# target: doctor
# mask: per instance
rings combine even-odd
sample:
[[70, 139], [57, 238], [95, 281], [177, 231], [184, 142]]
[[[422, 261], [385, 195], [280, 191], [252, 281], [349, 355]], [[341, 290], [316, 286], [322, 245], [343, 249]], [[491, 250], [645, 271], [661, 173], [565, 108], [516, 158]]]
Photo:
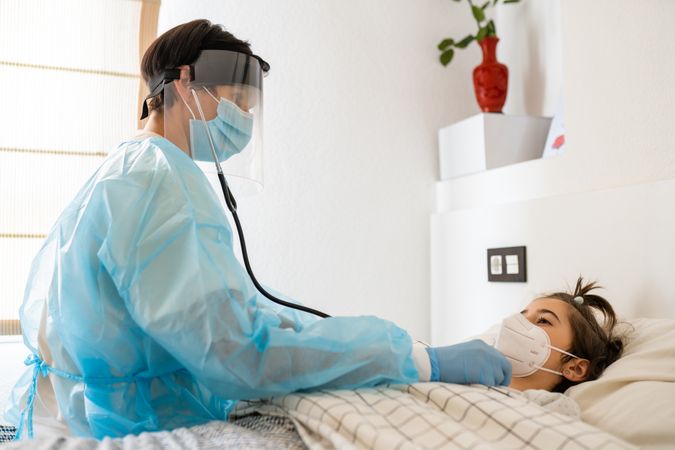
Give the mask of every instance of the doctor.
[[224, 208], [196, 161], [232, 161], [242, 167], [253, 167], [261, 146], [262, 80], [270, 65], [251, 53], [249, 45], [204, 19], [177, 26], [156, 39], [142, 60], [142, 74], [151, 91], [143, 110], [149, 119], [143, 132], [114, 149], [60, 216], [33, 262], [20, 314], [24, 340], [31, 353], [26, 362], [29, 367], [16, 386], [6, 418], [17, 426], [19, 438], [52, 432], [102, 438], [195, 425], [216, 419], [226, 420], [236, 400], [274, 396], [300, 390], [365, 387], [383, 383], [431, 381], [509, 385], [511, 366], [500, 353], [480, 341], [431, 349], [414, 343], [406, 332], [390, 322], [374, 317], [340, 317], [321, 319], [273, 303], [258, 293], [234, 254], [232, 233]]

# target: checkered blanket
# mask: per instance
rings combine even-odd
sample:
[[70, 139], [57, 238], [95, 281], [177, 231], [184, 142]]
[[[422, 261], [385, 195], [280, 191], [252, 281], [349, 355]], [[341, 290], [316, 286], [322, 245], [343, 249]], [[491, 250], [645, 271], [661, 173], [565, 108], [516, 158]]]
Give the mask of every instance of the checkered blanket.
[[287, 415], [291, 417], [304, 441], [312, 449], [559, 449], [634, 449], [631, 445], [576, 418], [547, 410], [516, 393], [503, 389], [435, 383], [421, 383], [410, 385], [394, 385], [365, 389], [294, 394], [263, 401], [242, 403], [235, 413], [242, 416], [253, 410], [263, 414]]

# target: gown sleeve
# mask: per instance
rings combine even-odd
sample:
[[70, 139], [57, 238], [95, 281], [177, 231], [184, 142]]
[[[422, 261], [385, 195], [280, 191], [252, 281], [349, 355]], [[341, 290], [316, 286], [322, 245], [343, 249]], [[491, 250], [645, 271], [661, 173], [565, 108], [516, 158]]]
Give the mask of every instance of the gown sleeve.
[[183, 165], [157, 157], [149, 158], [146, 162], [137, 160], [121, 177], [103, 183], [98, 194], [110, 218], [110, 226], [98, 253], [101, 262], [112, 278], [132, 317], [141, 329], [161, 345], [202, 384], [216, 394], [229, 399], [251, 399], [279, 395], [299, 390], [364, 387], [386, 382], [406, 383], [418, 381], [418, 372], [411, 356], [412, 342], [407, 333], [392, 323], [375, 317], [336, 317], [318, 320], [310, 319], [300, 320], [296, 312], [272, 303], [257, 292], [244, 269], [234, 255], [231, 229], [222, 207], [203, 174], [189, 159]]

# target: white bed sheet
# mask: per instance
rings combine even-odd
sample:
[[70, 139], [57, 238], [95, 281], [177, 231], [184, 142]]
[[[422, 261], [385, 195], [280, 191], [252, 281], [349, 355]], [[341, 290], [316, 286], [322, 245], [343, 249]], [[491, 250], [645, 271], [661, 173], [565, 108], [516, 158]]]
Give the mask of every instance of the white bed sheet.
[[566, 393], [580, 405], [583, 420], [611, 433], [621, 437], [645, 450], [675, 450], [675, 319], [652, 319], [643, 318], [629, 320], [622, 324], [627, 339], [623, 357], [608, 367], [599, 379], [572, 387]]

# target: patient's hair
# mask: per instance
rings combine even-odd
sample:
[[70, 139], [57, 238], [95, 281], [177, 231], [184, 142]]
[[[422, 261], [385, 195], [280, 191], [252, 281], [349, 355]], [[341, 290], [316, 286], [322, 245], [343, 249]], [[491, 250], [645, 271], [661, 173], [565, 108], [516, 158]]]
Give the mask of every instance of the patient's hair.
[[[157, 38], [147, 49], [142, 59], [141, 66], [141, 74], [147, 85], [153, 77], [167, 69], [176, 68], [180, 66], [193, 64], [198, 58], [202, 49], [209, 48], [215, 44], [219, 44], [218, 48], [225, 47], [229, 50], [243, 53], [252, 54], [249, 43], [238, 39], [233, 35], [225, 30], [221, 25], [215, 25], [204, 19], [199, 19], [179, 25], [167, 31]], [[149, 112], [162, 107], [164, 100], [163, 92], [156, 96], [148, 101]]]
[[[615, 313], [609, 302], [601, 296], [589, 293], [594, 290], [602, 288], [594, 282], [584, 283], [583, 277], [579, 276], [573, 292], [557, 292], [543, 297], [561, 300], [569, 304], [571, 308], [570, 321], [573, 332], [573, 339], [570, 353], [589, 361], [587, 376], [584, 381], [590, 381], [598, 378], [606, 368], [620, 357], [624, 346], [623, 339], [615, 334], [615, 328], [617, 321]], [[563, 381], [556, 386], [552, 391], [563, 392], [576, 383], [563, 378]], [[567, 355], [563, 355], [562, 359], [565, 363], [573, 358]], [[578, 297], [582, 298], [583, 302], [574, 301]]]

